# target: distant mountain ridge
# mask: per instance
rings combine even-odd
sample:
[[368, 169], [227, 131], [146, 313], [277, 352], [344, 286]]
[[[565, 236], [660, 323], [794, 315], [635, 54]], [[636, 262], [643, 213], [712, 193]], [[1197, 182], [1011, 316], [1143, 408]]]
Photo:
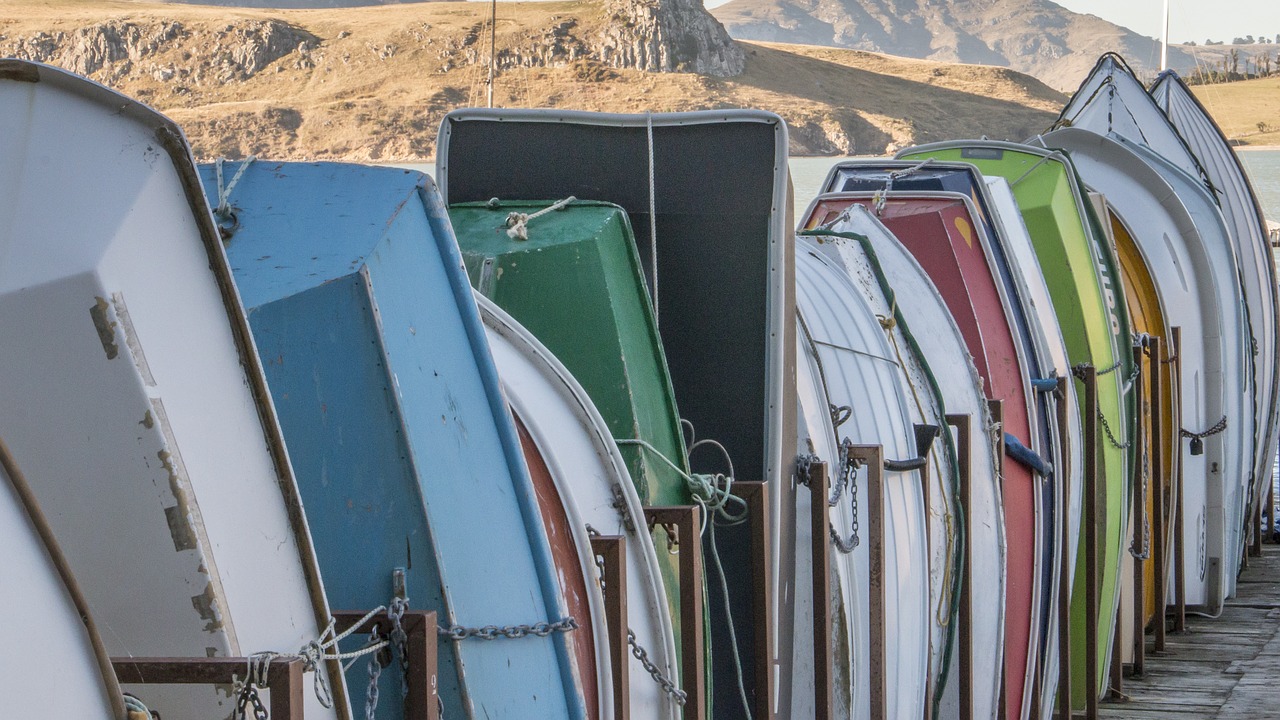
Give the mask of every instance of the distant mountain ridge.
[[[1032, 75], [1058, 90], [1074, 90], [1101, 54], [1109, 50], [1121, 53], [1139, 73], [1153, 74], [1159, 61], [1159, 44], [1154, 40], [1095, 16], [1072, 12], [1048, 0], [735, 0], [711, 10], [736, 39], [833, 46], [944, 62], [977, 63], [1008, 67]], [[1170, 64], [1177, 69], [1193, 69], [1196, 60], [1182, 48], [1170, 49]]]

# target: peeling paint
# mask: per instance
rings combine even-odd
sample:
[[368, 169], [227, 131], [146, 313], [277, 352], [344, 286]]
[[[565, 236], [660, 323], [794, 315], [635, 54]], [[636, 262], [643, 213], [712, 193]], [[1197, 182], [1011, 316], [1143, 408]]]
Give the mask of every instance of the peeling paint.
[[209, 584], [202, 593], [191, 598], [192, 604], [198, 615], [207, 622], [202, 629], [206, 632], [217, 632], [223, 630], [223, 620], [213, 586]]
[[108, 360], [115, 359], [119, 353], [119, 348], [115, 341], [115, 323], [108, 315], [109, 304], [103, 297], [96, 297], [96, 302], [90, 309], [90, 315]]
[[149, 408], [145, 413], [143, 419], [138, 423], [149, 429], [153, 429], [155, 425], [154, 416]]
[[122, 294], [117, 292], [112, 294], [112, 303], [116, 316], [125, 338], [126, 345], [144, 383], [149, 387], [154, 387], [156, 383], [144, 354], [130, 315]]
[[177, 505], [164, 510], [170, 533], [176, 551], [182, 551], [193, 550], [197, 548], [197, 539], [188, 517]]

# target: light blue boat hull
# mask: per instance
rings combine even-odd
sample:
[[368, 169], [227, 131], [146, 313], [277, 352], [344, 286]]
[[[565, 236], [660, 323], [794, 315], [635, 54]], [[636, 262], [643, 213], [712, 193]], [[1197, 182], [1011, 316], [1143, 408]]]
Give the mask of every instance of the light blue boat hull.
[[[534, 493], [449, 223], [431, 180], [417, 172], [336, 164], [256, 164], [248, 167], [229, 197], [239, 225], [226, 245], [297, 475], [330, 602], [337, 608], [370, 609], [391, 600], [393, 570], [404, 567], [411, 607], [435, 610], [442, 625], [523, 625], [561, 620], [565, 613]], [[446, 718], [585, 718], [584, 704], [570, 664], [566, 634], [555, 633], [545, 638], [439, 641], [439, 682]], [[393, 668], [383, 674], [379, 719], [400, 719], [400, 674]], [[369, 680], [363, 660], [347, 673], [357, 707]], [[212, 204], [218, 201], [216, 169], [205, 165], [200, 171]]]

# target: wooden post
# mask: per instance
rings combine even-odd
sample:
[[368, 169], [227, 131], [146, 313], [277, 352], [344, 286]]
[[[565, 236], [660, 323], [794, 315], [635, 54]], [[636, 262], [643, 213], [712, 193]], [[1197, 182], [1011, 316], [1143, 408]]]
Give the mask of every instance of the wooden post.
[[882, 446], [859, 445], [852, 448], [853, 457], [867, 468], [867, 478], [865, 500], [867, 506], [869, 553], [869, 593], [870, 693], [870, 720], [888, 720], [887, 703], [889, 690], [887, 666], [886, 608], [887, 604], [884, 568], [885, 562], [884, 533], [884, 455]]
[[813, 647], [815, 707], [815, 720], [834, 720], [834, 684], [833, 649], [831, 640], [832, 616], [830, 585], [829, 518], [829, 482], [827, 465], [824, 461], [811, 464], [809, 475], [809, 488], [811, 495], [811, 543], [813, 622]]
[[1087, 364], [1083, 374], [1085, 392], [1083, 433], [1084, 437], [1085, 486], [1084, 491], [1085, 563], [1085, 653], [1086, 720], [1096, 720], [1099, 715], [1099, 651], [1098, 636], [1099, 614], [1099, 569], [1100, 564], [1098, 542], [1098, 483], [1099, 443], [1097, 423], [1098, 411], [1098, 399], [1096, 367]]
[[[973, 590], [973, 547], [966, 537], [964, 548], [964, 572], [961, 582], [959, 605], [958, 649], [959, 697], [959, 720], [973, 720], [973, 640], [972, 633], [974, 613], [972, 600]], [[972, 503], [972, 416], [964, 414], [948, 414], [945, 421], [956, 430], [957, 461], [960, 486], [958, 499], [962, 515], [968, 524]]]
[[[1000, 670], [1001, 681], [998, 697], [997, 720], [1006, 720], [1008, 713], [1006, 688], [1007, 680], [1004, 666]], [[996, 440], [996, 452], [997, 474], [1001, 484], [1001, 492], [1003, 491], [1005, 452], [1005, 446], [1002, 433], [998, 433]], [[993, 422], [998, 428], [1003, 428], [1003, 400], [988, 400], [989, 411]]]
[[[1072, 666], [1070, 642], [1070, 627], [1071, 587], [1075, 563], [1069, 562], [1069, 549], [1071, 541], [1071, 527], [1065, 516], [1069, 511], [1070, 497], [1070, 473], [1064, 473], [1058, 480], [1058, 501], [1064, 510], [1064, 521], [1061, 525], [1059, 539], [1062, 555], [1058, 576], [1059, 588], [1057, 600], [1059, 681], [1058, 692], [1058, 720], [1072, 720]], [[1069, 378], [1058, 378], [1058, 386], [1056, 390], [1056, 406], [1060, 442], [1064, 455], [1068, 457], [1067, 449], [1072, 441], [1069, 430], [1070, 426], [1069, 408], [1067, 403]]]
[[1172, 391], [1164, 387], [1163, 373], [1167, 354], [1163, 340], [1157, 336], [1150, 339], [1150, 351], [1152, 372], [1151, 403], [1153, 410], [1151, 423], [1152, 445], [1152, 479], [1155, 504], [1155, 512], [1152, 519], [1152, 561], [1154, 565], [1154, 593], [1156, 604], [1154, 619], [1154, 653], [1165, 652], [1168, 560], [1166, 554], [1167, 521], [1170, 511], [1168, 493], [1171, 483], [1167, 482], [1166, 475], [1170, 469], [1165, 466], [1166, 436], [1170, 429], [1164, 427], [1163, 409], [1165, 402], [1165, 393]]
[[746, 503], [749, 516], [751, 544], [752, 609], [755, 689], [753, 717], [762, 720], [772, 720], [774, 703], [773, 674], [772, 598], [771, 519], [769, 515], [768, 486], [762, 481], [738, 481], [733, 484], [736, 495]]
[[[1252, 541], [1250, 547], [1249, 555], [1253, 557], [1262, 557], [1262, 506], [1260, 498], [1252, 501], [1253, 507], [1252, 519], [1253, 531]], [[1267, 482], [1270, 482], [1270, 478], [1267, 478]]]
[[681, 688], [687, 695], [683, 716], [685, 720], [706, 720], [705, 652], [703, 580], [700, 509], [697, 505], [686, 506], [644, 507], [644, 513], [648, 524], [675, 528], [675, 540], [679, 555], [678, 571], [680, 588]]
[[[1174, 630], [1179, 633], [1185, 632], [1186, 624], [1185, 575], [1185, 546], [1184, 537], [1185, 509], [1182, 505], [1183, 501], [1184, 465], [1182, 461], [1183, 445], [1180, 437], [1177, 454], [1178, 459], [1173, 498], [1175, 516], [1174, 555], [1174, 593], [1175, 597]], [[1174, 387], [1179, 389], [1178, 397], [1179, 401], [1175, 406], [1175, 427], [1182, 428], [1181, 388], [1182, 370], [1181, 343], [1181, 327], [1173, 327], [1171, 331], [1174, 375]]]
[[[403, 716], [427, 720], [439, 720], [438, 680], [437, 671], [437, 621], [435, 612], [417, 611], [406, 611], [401, 620], [402, 627], [408, 635], [409, 667], [408, 695]], [[389, 637], [393, 626], [386, 612], [375, 616], [354, 631], [358, 633], [370, 634], [376, 627], [381, 637]], [[362, 618], [366, 613], [355, 611], [338, 611], [333, 613], [336, 634], [342, 634]]]
[[[1139, 345], [1135, 347], [1138, 375], [1133, 388], [1136, 411], [1136, 428], [1132, 443], [1137, 452], [1133, 470], [1133, 544], [1139, 551], [1138, 555], [1130, 552], [1134, 568], [1133, 595], [1133, 651], [1132, 673], [1140, 676], [1145, 671], [1145, 629], [1146, 625], [1145, 582], [1146, 559], [1151, 556], [1151, 545], [1155, 543], [1155, 538], [1150, 532], [1150, 520], [1146, 510], [1150, 462], [1154, 459], [1149, 456], [1144, 459], [1143, 453], [1149, 450], [1154, 453], [1154, 446], [1148, 447], [1143, 414], [1143, 406], [1147, 399], [1146, 387], [1148, 372], [1144, 367], [1146, 347]], [[1122, 680], [1118, 677], [1114, 680], [1116, 693], [1122, 693]], [[1158, 414], [1159, 410], [1153, 404], [1149, 417]], [[1153, 364], [1150, 371], [1152, 376], [1159, 371]], [[1119, 655], [1120, 645], [1116, 644], [1114, 654]]]
[[630, 656], [627, 638], [629, 629], [627, 601], [626, 544], [623, 536], [593, 536], [590, 541], [593, 554], [598, 558], [602, 566], [602, 582], [609, 643], [613, 685], [614, 717], [618, 720], [629, 720], [630, 701], [629, 680], [629, 668]]
[[[245, 677], [250, 658], [144, 658], [112, 657], [111, 662], [121, 684], [210, 684], [231, 685], [234, 679]], [[268, 667], [267, 686], [270, 717], [276, 720], [303, 720], [303, 660], [295, 656], [283, 656], [270, 659]]]

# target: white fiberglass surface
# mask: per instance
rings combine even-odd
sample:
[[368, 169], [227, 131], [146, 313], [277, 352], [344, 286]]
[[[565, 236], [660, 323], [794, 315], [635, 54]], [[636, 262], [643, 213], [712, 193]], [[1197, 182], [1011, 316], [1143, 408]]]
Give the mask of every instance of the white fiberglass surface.
[[[915, 458], [914, 431], [897, 360], [877, 319], [845, 274], [797, 241], [797, 308], [806, 326], [802, 329], [820, 362], [830, 405], [850, 407], [850, 418], [836, 429], [838, 438], [848, 437], [856, 444], [882, 444], [886, 459], [903, 460]], [[929, 607], [928, 548], [924, 507], [918, 472], [886, 472], [884, 478], [886, 602], [886, 637], [891, 638], [885, 670], [889, 679], [888, 713], [891, 717], [920, 716], [924, 708], [929, 654]], [[834, 529], [846, 538], [851, 534], [853, 514], [852, 493], [848, 491], [832, 511]], [[861, 595], [867, 591], [866, 538], [853, 553], [856, 591]], [[867, 657], [868, 617], [865, 612], [854, 617], [855, 658]], [[869, 713], [868, 678], [853, 678], [855, 718]], [[865, 471], [857, 475], [860, 502], [856, 511], [860, 529], [867, 529]], [[853, 667], [865, 667], [859, 659]]]
[[[1246, 304], [1238, 268], [1237, 256], [1219, 207], [1197, 179], [1179, 170], [1169, 162], [1144, 146], [1129, 146], [1167, 180], [1193, 220], [1203, 240], [1222, 314], [1221, 323], [1223, 410], [1219, 418], [1208, 418], [1211, 424], [1226, 416], [1226, 431], [1210, 437], [1222, 442], [1222, 465], [1209, 465], [1210, 490], [1205, 532], [1208, 537], [1223, 536], [1223, 560], [1219, 568], [1208, 568], [1207, 572], [1221, 579], [1217, 593], [1211, 592], [1208, 609], [1215, 612], [1224, 599], [1235, 594], [1236, 577], [1244, 549], [1245, 505], [1255, 463], [1255, 415], [1251, 341], [1246, 314]], [[1209, 430], [1207, 426], [1186, 428], [1196, 433]], [[1217, 499], [1213, 490], [1220, 487], [1222, 495]]]
[[1218, 128], [1182, 82], [1171, 75], [1164, 75], [1151, 90], [1151, 94], [1190, 149], [1216, 190], [1216, 196], [1233, 237], [1241, 266], [1241, 275], [1249, 302], [1250, 323], [1257, 345], [1255, 374], [1258, 390], [1255, 394], [1255, 413], [1258, 419], [1258, 449], [1254, 476], [1258, 501], [1269, 485], [1264, 479], [1270, 479], [1276, 436], [1276, 359], [1277, 327], [1276, 309], [1277, 293], [1274, 262], [1264, 220], [1252, 189], [1235, 152], [1227, 143]]
[[40, 717], [110, 720], [113, 715], [106, 684], [84, 624], [38, 533], [29, 518], [4, 469], [0, 466], [0, 544], [4, 549], [0, 563], [0, 609], [16, 622], [0, 623], [0, 642], [11, 648], [21, 648], [21, 660], [7, 663], [0, 689], [9, 699], [14, 711], [19, 713], [25, 698], [36, 706]]
[[[1183, 428], [1203, 429], [1217, 422], [1224, 410], [1222, 369], [1224, 346], [1220, 307], [1211, 270], [1199, 229], [1171, 187], [1153, 169], [1119, 143], [1087, 131], [1064, 129], [1045, 135], [1045, 143], [1070, 151], [1072, 162], [1086, 184], [1105, 195], [1111, 208], [1131, 231], [1150, 272], [1160, 280], [1156, 289], [1171, 326], [1181, 327], [1180, 396]], [[1205, 533], [1210, 489], [1210, 466], [1223, 463], [1221, 435], [1205, 443], [1205, 454], [1191, 455], [1189, 443], [1183, 442], [1178, 460], [1182, 468], [1182, 509], [1187, 515], [1184, 523], [1186, 596], [1189, 605], [1209, 604], [1208, 559], [1222, 557], [1221, 541], [1211, 543]]]
[[[0, 418], [0, 430], [18, 456], [97, 618], [108, 651], [114, 655], [202, 657], [268, 651], [294, 652], [320, 631], [301, 555], [266, 438], [277, 429], [264, 429], [197, 221], [172, 159], [148, 125], [53, 83], [0, 82], [0, 177], [13, 188], [0, 202], [0, 332], [25, 342], [0, 344], [0, 406], [15, 409]], [[234, 700], [214, 688], [149, 687], [134, 689], [164, 716], [210, 717], [229, 714]], [[307, 716], [334, 717], [337, 711], [325, 709], [307, 692]]]
[[[935, 377], [947, 413], [967, 415], [971, 418], [971, 503], [965, 519], [965, 541], [970, 547], [970, 582], [981, 591], [984, 610], [973, 617], [974, 717], [992, 716], [998, 706], [1003, 663], [1005, 552], [1004, 524], [996, 457], [995, 433], [981, 383], [960, 333], [942, 298], [916, 260], [865, 207], [854, 204], [847, 215], [829, 229], [838, 232], [851, 232], [867, 236], [875, 249], [879, 265], [895, 295], [896, 306], [917, 337], [924, 360]], [[931, 574], [945, 583], [948, 568], [937, 544], [951, 542], [949, 529], [954, 521], [935, 500], [943, 490], [937, 478], [931, 490]], [[855, 240], [824, 238], [824, 244], [837, 254], [846, 268], [865, 267], [868, 260]], [[958, 709], [958, 647], [953, 644], [948, 686], [942, 707], [943, 715]], [[937, 615], [940, 602], [950, 598], [934, 591], [933, 619], [936, 632], [945, 632]], [[870, 299], [879, 294], [879, 314], [888, 310], [878, 286], [866, 285]], [[923, 387], [923, 380], [917, 376], [913, 382]], [[935, 454], [942, 445], [935, 442]]]
[[[477, 293], [476, 298], [507, 399], [534, 439], [558, 487], [578, 548], [590, 548], [587, 525], [602, 534], [622, 536], [626, 541], [626, 557], [628, 628], [635, 633], [638, 644], [648, 651], [650, 659], [670, 677], [676, 677], [674, 637], [654, 547], [645, 533], [641, 502], [604, 421], [576, 380], [547, 349], [498, 307]], [[630, 706], [633, 717], [679, 718], [679, 710], [630, 653]], [[597, 666], [600, 670], [602, 717], [612, 713], [612, 699], [606, 703], [605, 684], [611, 697], [613, 690], [608, 670], [610, 663], [599, 585], [591, 581], [600, 575], [590, 551], [582, 558], [584, 575], [591, 584], [593, 622], [597, 623]]]

